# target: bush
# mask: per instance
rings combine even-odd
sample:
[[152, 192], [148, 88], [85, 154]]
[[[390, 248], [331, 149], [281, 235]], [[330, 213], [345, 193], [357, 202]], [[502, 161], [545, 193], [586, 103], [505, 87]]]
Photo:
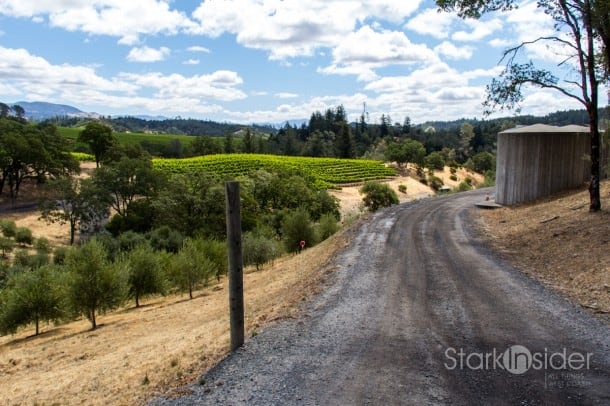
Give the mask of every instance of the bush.
[[45, 253], [45, 254], [49, 253], [51, 249], [49, 240], [48, 239], [44, 237], [39, 237], [41, 238], [36, 239], [34, 246], [36, 250], [40, 253]]
[[458, 179], [458, 178], [455, 174], [451, 174], [450, 176], [450, 180], [455, 181], [459, 180]]
[[450, 166], [450, 172], [452, 175], [456, 175], [457, 173], [457, 168], [454, 166]]
[[132, 249], [126, 257], [124, 263], [127, 268], [128, 275], [129, 293], [130, 297], [134, 298], [136, 308], [140, 306], [140, 298], [149, 295], [165, 293], [165, 282], [162, 271], [161, 264], [154, 251], [148, 244], [144, 243]]
[[439, 152], [434, 151], [424, 158], [425, 165], [428, 169], [435, 170], [443, 170], [445, 165], [443, 158]]
[[316, 245], [316, 237], [314, 228], [311, 222], [307, 210], [301, 208], [288, 212], [285, 216], [282, 222], [282, 234], [285, 247], [288, 252], [296, 252], [301, 250], [300, 242], [305, 241], [307, 248]]
[[150, 244], [155, 250], [177, 253], [182, 246], [185, 237], [179, 232], [167, 226], [162, 226], [149, 232], [148, 236]]
[[263, 235], [258, 235], [253, 232], [246, 232], [243, 237], [243, 245], [244, 265], [255, 265], [257, 270], [263, 265], [278, 257], [281, 251], [276, 240]]
[[403, 184], [399, 184], [401, 185], [398, 185], [398, 189], [400, 193], [406, 194], [407, 190], [407, 186]]
[[144, 235], [137, 233], [133, 231], [127, 231], [119, 235], [117, 239], [119, 244], [119, 250], [122, 252], [128, 252], [132, 250], [137, 246], [146, 243], [146, 239], [145, 239]]
[[319, 241], [323, 241], [331, 236], [339, 230], [339, 226], [336, 218], [332, 215], [326, 214], [321, 217], [318, 224], [317, 232]]
[[13, 266], [18, 266], [26, 268], [30, 266], [31, 257], [29, 253], [26, 249], [19, 249], [15, 251], [13, 258]]
[[1, 229], [4, 236], [8, 238], [11, 238], [15, 236], [17, 228], [15, 222], [11, 220], [6, 220], [0, 219], [0, 229]]
[[189, 298], [193, 300], [193, 291], [201, 285], [207, 285], [210, 278], [214, 273], [214, 263], [204, 254], [202, 244], [204, 240], [196, 239], [186, 239], [182, 249], [175, 255], [168, 268], [168, 275], [173, 285], [180, 291], [189, 293]]
[[488, 152], [480, 152], [471, 158], [472, 162], [472, 169], [477, 172], [483, 174], [489, 171], [495, 171], [496, 161], [495, 156]]
[[363, 201], [366, 208], [370, 211], [374, 212], [383, 207], [387, 207], [400, 202], [395, 192], [389, 185], [367, 180], [361, 188], [359, 192], [364, 195]]
[[0, 256], [3, 258], [7, 258], [8, 254], [12, 251], [14, 247], [14, 243], [12, 239], [5, 237], [0, 237]]
[[428, 185], [436, 192], [438, 192], [444, 184], [444, 183], [441, 178], [440, 178], [436, 176], [432, 175], [428, 177]]
[[32, 245], [34, 239], [32, 233], [30, 229], [26, 227], [19, 227], [16, 229], [15, 236], [15, 240], [18, 244], [25, 245]]
[[59, 246], [54, 249], [53, 254], [53, 263], [57, 265], [63, 265], [67, 256], [69, 249], [68, 247], [63, 246]]
[[490, 171], [485, 172], [485, 176], [483, 182], [477, 185], [477, 188], [491, 187], [495, 185], [496, 178], [496, 174], [495, 171], [490, 170]]
[[465, 181], [462, 181], [458, 186], [456, 190], [459, 192], [462, 192], [467, 191], [472, 189], [472, 185]]

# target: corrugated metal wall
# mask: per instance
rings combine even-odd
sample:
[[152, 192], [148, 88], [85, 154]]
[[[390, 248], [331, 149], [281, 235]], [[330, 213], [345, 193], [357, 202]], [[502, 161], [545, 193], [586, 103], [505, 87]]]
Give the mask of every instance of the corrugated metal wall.
[[588, 178], [590, 173], [590, 163], [588, 159], [590, 151], [590, 138], [588, 133], [558, 131], [560, 132], [534, 132], [528, 131], [526, 126], [523, 132], [518, 132], [518, 128], [498, 133], [495, 201], [500, 204], [509, 205], [531, 201], [568, 189], [581, 186]]

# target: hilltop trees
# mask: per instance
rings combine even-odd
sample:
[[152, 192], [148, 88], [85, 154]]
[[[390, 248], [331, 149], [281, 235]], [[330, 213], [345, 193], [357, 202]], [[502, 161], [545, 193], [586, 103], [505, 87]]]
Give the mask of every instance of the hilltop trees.
[[101, 160], [103, 159], [105, 155], [111, 148], [117, 144], [117, 140], [112, 133], [112, 128], [98, 122], [93, 121], [87, 124], [84, 130], [79, 134], [78, 141], [88, 144], [95, 158], [96, 166], [99, 168]]
[[[533, 38], [505, 51], [503, 57], [508, 63], [498, 79], [494, 79], [487, 89], [488, 96], [485, 104], [488, 113], [497, 108], [518, 108], [519, 103], [524, 99], [523, 86], [530, 85], [553, 90], [578, 101], [585, 107], [588, 113], [591, 136], [591, 152], [590, 211], [597, 211], [601, 210], [600, 191], [600, 139], [598, 109], [598, 88], [601, 83], [608, 82], [608, 70], [610, 42], [610, 18], [608, 13], [609, 7], [607, 0], [539, 0], [537, 6], [554, 19], [557, 34], [553, 36]], [[567, 56], [561, 64], [571, 64], [579, 75], [577, 80], [566, 79], [562, 80], [546, 69], [539, 69], [531, 61], [523, 63], [517, 61], [518, 54], [529, 45], [541, 43], [549, 44], [561, 48]], [[457, 10], [460, 16], [466, 18], [479, 18], [483, 13], [509, 10], [517, 6], [516, 0], [436, 0], [437, 7], [446, 11]]]
[[25, 179], [34, 179], [39, 183], [43, 183], [47, 177], [57, 177], [70, 175], [79, 172], [78, 162], [70, 155], [67, 142], [62, 136], [58, 134], [55, 127], [50, 125], [34, 125], [26, 124], [10, 119], [0, 119], [0, 193], [2, 193], [4, 186], [8, 185], [11, 198], [17, 198], [22, 184]]

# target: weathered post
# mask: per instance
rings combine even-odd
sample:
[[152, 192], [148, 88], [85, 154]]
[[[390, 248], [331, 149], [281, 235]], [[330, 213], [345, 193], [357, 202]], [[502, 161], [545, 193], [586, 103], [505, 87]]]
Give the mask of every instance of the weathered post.
[[226, 183], [226, 216], [227, 230], [229, 289], [230, 315], [230, 332], [231, 352], [240, 347], [244, 342], [244, 308], [243, 285], [243, 265], [242, 242], [240, 207], [240, 186], [239, 182], [230, 181]]

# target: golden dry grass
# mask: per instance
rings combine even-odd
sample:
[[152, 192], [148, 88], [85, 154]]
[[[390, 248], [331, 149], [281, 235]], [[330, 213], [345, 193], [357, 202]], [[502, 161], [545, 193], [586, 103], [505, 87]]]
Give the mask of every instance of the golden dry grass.
[[[43, 326], [44, 334], [32, 338], [33, 328], [22, 329], [16, 335], [0, 337], [0, 398], [5, 405], [44, 404], [130, 405], [143, 403], [152, 396], [196, 379], [200, 373], [214, 364], [227, 354], [229, 345], [228, 296], [227, 281], [223, 281], [198, 292], [193, 300], [178, 296], [148, 300], [141, 309], [129, 308], [99, 317], [100, 328], [92, 332], [86, 319], [59, 326]], [[336, 250], [346, 245], [348, 233], [343, 232], [298, 255], [285, 257], [257, 272], [247, 271], [244, 277], [247, 334], [251, 335], [270, 321], [291, 316], [297, 311], [296, 305], [317, 291], [326, 274], [333, 270], [327, 266]]]
[[[546, 285], [566, 295], [579, 304], [598, 314], [603, 319], [610, 321], [607, 315], [610, 311], [610, 210], [606, 208], [599, 212], [593, 213], [589, 212], [589, 195], [587, 190], [580, 190], [559, 195], [530, 204], [514, 207], [482, 212], [483, 230], [489, 236], [493, 246], [526, 273], [538, 279]], [[602, 206], [610, 205], [610, 181], [604, 181], [601, 186]]]

